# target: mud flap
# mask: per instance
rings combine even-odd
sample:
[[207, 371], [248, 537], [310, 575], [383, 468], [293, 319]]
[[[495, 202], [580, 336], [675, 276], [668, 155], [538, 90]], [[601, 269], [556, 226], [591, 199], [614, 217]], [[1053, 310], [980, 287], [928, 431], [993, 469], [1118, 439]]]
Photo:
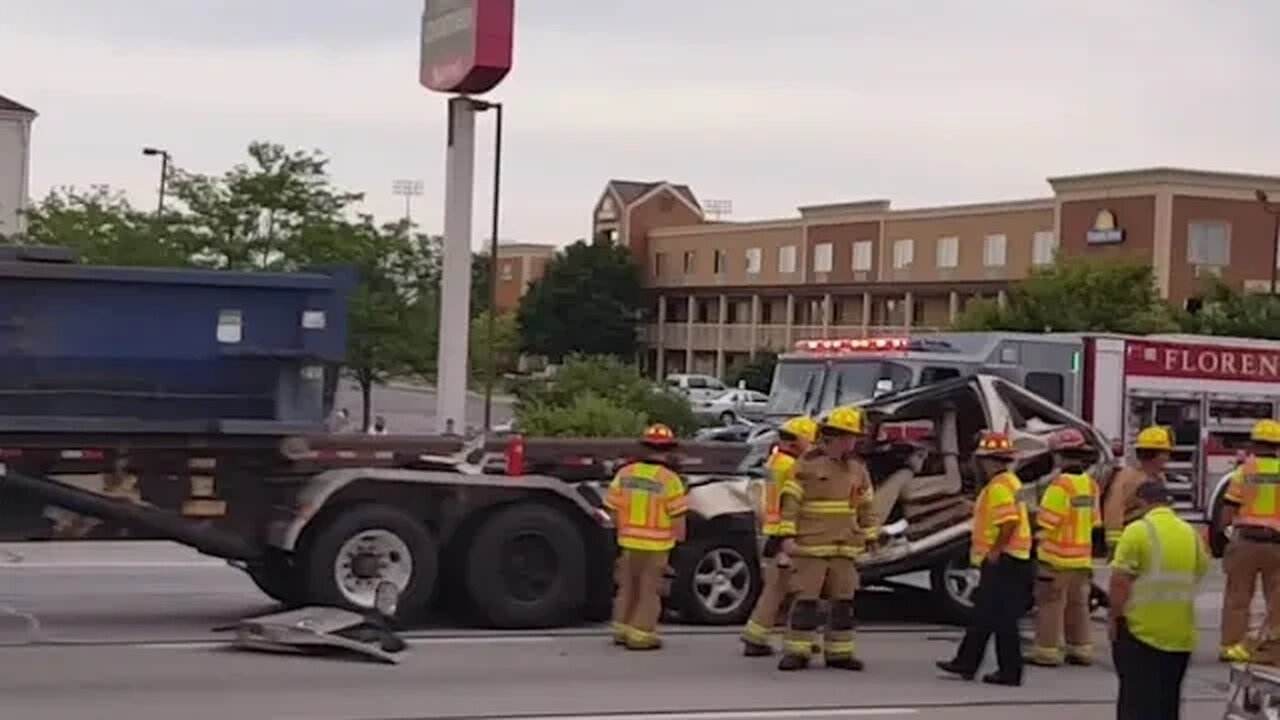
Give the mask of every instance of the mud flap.
[[256, 651], [301, 654], [352, 654], [389, 664], [399, 663], [407, 647], [403, 640], [378, 619], [338, 608], [313, 606], [241, 620], [233, 625], [214, 629], [235, 632], [232, 647]]

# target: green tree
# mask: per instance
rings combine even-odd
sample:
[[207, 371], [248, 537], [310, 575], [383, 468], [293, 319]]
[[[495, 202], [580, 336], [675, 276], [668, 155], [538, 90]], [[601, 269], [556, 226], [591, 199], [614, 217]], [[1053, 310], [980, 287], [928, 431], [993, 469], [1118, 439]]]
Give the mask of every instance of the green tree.
[[134, 209], [124, 195], [105, 186], [94, 186], [85, 192], [69, 187], [53, 191], [42, 200], [25, 211], [27, 226], [25, 236], [13, 240], [27, 244], [69, 247], [77, 252], [81, 262], [88, 264], [153, 267], [176, 267], [188, 265], [187, 248], [162, 232], [161, 221], [151, 214]]
[[769, 351], [761, 351], [752, 359], [733, 370], [730, 374], [730, 384], [735, 386], [743, 382], [747, 388], [765, 393], [769, 393], [778, 358], [777, 354]]
[[248, 147], [249, 163], [241, 163], [217, 177], [175, 169], [169, 184], [178, 209], [169, 224], [169, 231], [184, 238], [196, 262], [215, 268], [232, 270], [279, 269], [292, 264], [288, 248], [304, 242], [309, 228], [336, 220], [363, 195], [335, 189], [328, 174], [328, 159], [318, 151], [288, 150], [282, 145], [256, 141]]
[[[491, 379], [496, 383], [506, 374], [515, 370], [519, 359], [519, 328], [513, 313], [499, 313], [493, 317], [493, 333], [491, 338], [489, 332], [489, 312], [483, 312], [471, 322], [469, 355], [470, 377], [474, 383], [483, 384]], [[493, 353], [495, 375], [490, 379], [489, 356], [490, 349]]]
[[1034, 332], [1100, 331], [1139, 334], [1177, 331], [1178, 323], [1175, 315], [1159, 296], [1150, 266], [1123, 262], [1073, 260], [1043, 269], [1038, 269], [1009, 292], [1006, 305], [1003, 309], [991, 300], [972, 302], [956, 324], [962, 330], [1000, 330]]
[[1202, 296], [1199, 311], [1186, 314], [1183, 319], [1184, 328], [1189, 332], [1211, 335], [1274, 339], [1280, 339], [1280, 296], [1265, 294], [1247, 294], [1239, 292], [1217, 279], [1208, 285]]
[[555, 256], [548, 265], [544, 276], [531, 286], [521, 301], [518, 312], [523, 348], [528, 352], [546, 356], [554, 362], [574, 353], [632, 358], [637, 347], [636, 326], [641, 316], [643, 296], [639, 270], [629, 250], [624, 247], [608, 244], [589, 244], [579, 241]]
[[[661, 422], [670, 426], [677, 434], [687, 435], [701, 426], [684, 396], [667, 391], [644, 378], [636, 368], [608, 355], [595, 356], [573, 355], [568, 357], [552, 379], [545, 381], [529, 381], [516, 388], [516, 415], [519, 426], [528, 434], [571, 434], [567, 428], [593, 436], [624, 437], [636, 434], [649, 422]], [[580, 415], [607, 424], [584, 430], [587, 420], [575, 419]], [[551, 420], [557, 413], [571, 417], [562, 421]]]

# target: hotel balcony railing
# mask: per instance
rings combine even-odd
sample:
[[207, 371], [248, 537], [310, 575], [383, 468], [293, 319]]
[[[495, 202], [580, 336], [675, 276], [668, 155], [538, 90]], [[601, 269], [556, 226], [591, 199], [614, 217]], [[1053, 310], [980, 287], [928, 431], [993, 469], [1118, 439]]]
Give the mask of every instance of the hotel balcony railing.
[[798, 341], [811, 339], [877, 337], [911, 334], [925, 334], [939, 332], [945, 328], [913, 326], [909, 328], [899, 325], [875, 325], [866, 327], [859, 325], [791, 325], [788, 343], [788, 326], [775, 324], [756, 326], [752, 343], [752, 325], [741, 323], [697, 323], [691, 324], [673, 320], [660, 329], [655, 322], [641, 327], [641, 339], [650, 349], [660, 345], [667, 350], [692, 350], [702, 352], [714, 352], [718, 350], [729, 352], [748, 352], [753, 349], [760, 350], [786, 351]]

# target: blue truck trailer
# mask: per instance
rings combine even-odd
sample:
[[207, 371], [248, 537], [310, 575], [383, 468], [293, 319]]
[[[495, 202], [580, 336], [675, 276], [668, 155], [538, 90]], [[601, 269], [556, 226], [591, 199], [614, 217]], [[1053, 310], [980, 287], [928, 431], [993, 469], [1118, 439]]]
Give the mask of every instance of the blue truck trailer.
[[433, 454], [459, 443], [435, 438], [332, 436], [323, 433], [347, 339], [346, 297], [355, 278], [341, 271], [280, 274], [83, 266], [58, 248], [0, 247], [0, 539], [154, 538], [177, 541], [241, 567], [263, 591], [282, 602], [369, 608], [378, 582], [389, 579], [400, 588], [402, 615], [418, 614], [436, 597], [466, 610], [475, 624], [511, 628], [552, 626], [598, 613], [608, 602], [611, 553], [605, 516], [593, 489], [549, 476], [482, 472], [479, 456]]

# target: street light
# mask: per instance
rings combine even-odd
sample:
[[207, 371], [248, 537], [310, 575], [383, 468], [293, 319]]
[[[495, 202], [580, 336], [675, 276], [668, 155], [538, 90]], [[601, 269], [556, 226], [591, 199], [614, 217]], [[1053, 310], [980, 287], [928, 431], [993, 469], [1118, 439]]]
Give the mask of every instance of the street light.
[[171, 161], [171, 157], [168, 151], [152, 147], [144, 147], [142, 151], [144, 156], [160, 156], [162, 160], [159, 184], [157, 217], [163, 217], [167, 176], [169, 165]]
[[1262, 205], [1265, 211], [1273, 216], [1273, 231], [1271, 235], [1272, 257], [1271, 261], [1270, 294], [1274, 296], [1277, 292], [1277, 270], [1280, 265], [1280, 202], [1271, 202], [1266, 191], [1259, 189], [1255, 194], [1257, 199]]
[[489, 308], [487, 320], [487, 330], [488, 338], [486, 354], [487, 371], [484, 392], [484, 429], [487, 433], [492, 427], [492, 397], [494, 380], [496, 372], [496, 356], [494, 340], [498, 274], [497, 269], [498, 239], [499, 230], [502, 146], [503, 142], [503, 103], [471, 99], [471, 105], [476, 112], [495, 111], [494, 163], [493, 176], [489, 278]]

